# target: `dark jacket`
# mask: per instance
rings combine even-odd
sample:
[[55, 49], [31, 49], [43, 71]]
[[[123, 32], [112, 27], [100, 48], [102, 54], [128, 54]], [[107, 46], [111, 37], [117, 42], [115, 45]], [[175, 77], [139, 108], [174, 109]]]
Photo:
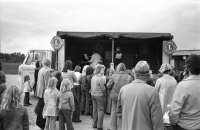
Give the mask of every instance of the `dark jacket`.
[[12, 105], [10, 105], [9, 110], [6, 110], [0, 109], [0, 130], [29, 130], [29, 121], [28, 112], [26, 108], [22, 106], [18, 108], [16, 108]]
[[114, 100], [117, 100], [118, 99], [118, 95], [121, 88], [122, 87], [127, 84], [129, 84], [132, 80], [131, 76], [129, 76], [126, 72], [120, 71], [121, 72], [117, 72], [112, 75], [109, 80], [107, 84], [107, 89], [111, 90], [110, 94], [110, 98]]
[[38, 77], [38, 73], [40, 69], [41, 68], [35, 68], [34, 78], [35, 82], [33, 88], [34, 91], [36, 91], [37, 83]]
[[7, 88], [5, 83], [1, 83], [3, 84], [0, 84], [0, 103], [1, 105], [2, 96], [4, 95], [2, 95], [6, 89]]
[[84, 90], [89, 91], [91, 87], [91, 84], [88, 80], [87, 75], [83, 75], [85, 76], [81, 76], [80, 81], [79, 81], [81, 85], [81, 89]]

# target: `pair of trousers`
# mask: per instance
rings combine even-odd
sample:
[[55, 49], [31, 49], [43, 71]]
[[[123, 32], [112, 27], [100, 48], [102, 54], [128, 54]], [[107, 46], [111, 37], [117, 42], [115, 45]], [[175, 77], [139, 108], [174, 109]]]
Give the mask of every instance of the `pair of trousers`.
[[84, 110], [86, 114], [89, 113], [90, 113], [90, 95], [89, 90], [85, 90], [84, 89], [80, 90], [82, 91], [81, 100], [81, 109], [82, 113]]
[[30, 96], [30, 92], [25, 92], [24, 101], [24, 105], [28, 105], [29, 104]]
[[[176, 124], [175, 126], [172, 126], [172, 129], [175, 130], [188, 130], [190, 129], [185, 129]], [[196, 129], [199, 130], [200, 130], [200, 129]]]
[[117, 113], [117, 100], [110, 99], [112, 100], [111, 103], [112, 101], [111, 105], [111, 109], [110, 124], [110, 129], [113, 130], [121, 130], [122, 122], [119, 120], [122, 120], [118, 118]]
[[56, 122], [57, 116], [48, 116], [46, 117], [45, 130], [56, 130]]
[[78, 99], [76, 93], [75, 95], [75, 90], [73, 87], [72, 91], [74, 98], [75, 107], [75, 111], [73, 112], [72, 121], [79, 121], [80, 119], [80, 103]]
[[71, 115], [72, 111], [67, 109], [60, 109], [59, 112], [59, 130], [65, 130], [65, 121], [67, 125], [67, 130], [74, 130], [74, 128], [72, 124], [71, 117]]
[[44, 99], [42, 98], [38, 98], [38, 102], [36, 106], [36, 110], [35, 110], [37, 114], [36, 123], [36, 125], [42, 129], [46, 128], [45, 127], [45, 125], [46, 119], [44, 119], [42, 114], [43, 114], [44, 103]]
[[103, 96], [92, 96], [93, 108], [93, 127], [102, 128], [103, 128], [103, 124], [104, 112], [104, 105]]
[[81, 99], [81, 85], [75, 85], [74, 88], [75, 94], [76, 94], [79, 101], [80, 103]]

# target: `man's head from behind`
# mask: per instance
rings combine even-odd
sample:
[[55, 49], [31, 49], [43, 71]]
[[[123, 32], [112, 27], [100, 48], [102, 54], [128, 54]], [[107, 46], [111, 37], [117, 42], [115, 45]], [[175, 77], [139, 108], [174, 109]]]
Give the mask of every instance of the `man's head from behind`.
[[198, 55], [193, 54], [191, 55], [186, 59], [185, 64], [186, 70], [190, 72], [191, 74], [195, 75], [199, 75], [200, 73], [200, 56]]
[[150, 71], [148, 63], [145, 61], [139, 61], [136, 65], [134, 71], [134, 75], [135, 79], [140, 79], [145, 81], [149, 78], [150, 74]]
[[48, 58], [44, 58], [42, 62], [42, 65], [48, 67], [50, 67], [51, 63], [51, 62]]

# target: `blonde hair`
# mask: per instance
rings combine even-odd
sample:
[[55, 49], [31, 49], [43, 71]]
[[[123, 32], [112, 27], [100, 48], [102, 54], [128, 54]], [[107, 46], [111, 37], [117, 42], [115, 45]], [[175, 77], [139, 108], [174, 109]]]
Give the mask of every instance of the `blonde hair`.
[[9, 110], [10, 105], [12, 104], [15, 108], [19, 108], [20, 106], [20, 97], [23, 92], [22, 91], [20, 87], [15, 85], [12, 85], [6, 89], [4, 93], [2, 102], [1, 107], [1, 108], [5, 110]]
[[47, 88], [51, 89], [51, 90], [55, 88], [57, 84], [58, 80], [54, 77], [50, 77], [52, 78], [49, 78], [48, 83], [48, 87]]
[[96, 65], [95, 70], [96, 71], [93, 73], [98, 74], [100, 73], [102, 68], [101, 65]]
[[86, 65], [83, 67], [82, 74], [82, 75], [86, 75], [86, 70], [89, 66], [90, 65]]
[[61, 83], [60, 91], [63, 92], [65, 92], [71, 90], [72, 86], [72, 85], [69, 79], [63, 79], [63, 81]]

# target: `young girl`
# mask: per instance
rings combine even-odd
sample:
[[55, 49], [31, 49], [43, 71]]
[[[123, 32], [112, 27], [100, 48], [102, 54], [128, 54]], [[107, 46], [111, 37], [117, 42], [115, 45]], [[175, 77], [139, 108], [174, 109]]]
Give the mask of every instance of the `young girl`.
[[23, 91], [22, 92], [21, 88], [15, 85], [10, 85], [5, 91], [2, 102], [0, 112], [0, 130], [12, 130], [16, 129], [25, 130], [29, 130], [29, 121], [28, 112], [26, 108], [20, 105], [20, 97]]
[[48, 87], [45, 91], [44, 96], [44, 102], [45, 104], [43, 112], [43, 117], [46, 118], [45, 129], [46, 130], [55, 130], [56, 128], [56, 120], [58, 115], [57, 98], [58, 92], [59, 92], [56, 87], [57, 83], [58, 80], [54, 77], [50, 78], [49, 77], [48, 83]]
[[24, 101], [24, 106], [33, 105], [29, 103], [30, 98], [29, 100], [30, 96], [31, 86], [30, 79], [29, 75], [26, 75], [24, 78], [24, 94], [25, 92]]
[[67, 130], [74, 130], [71, 120], [71, 117], [72, 113], [75, 109], [74, 99], [73, 92], [72, 94], [70, 87], [71, 89], [71, 85], [72, 85], [70, 81], [66, 78], [67, 79], [63, 79], [63, 82], [62, 80], [60, 91], [58, 95], [59, 103], [59, 107], [58, 105], [59, 111], [59, 130], [65, 130], [65, 125], [64, 125], [66, 121], [67, 126]]

